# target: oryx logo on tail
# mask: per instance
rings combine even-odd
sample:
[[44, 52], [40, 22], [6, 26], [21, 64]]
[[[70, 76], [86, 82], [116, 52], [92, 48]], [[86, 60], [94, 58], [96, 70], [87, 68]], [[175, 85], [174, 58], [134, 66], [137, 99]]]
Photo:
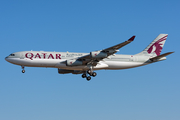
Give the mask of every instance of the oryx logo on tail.
[[167, 35], [161, 38], [153, 44], [152, 45], [147, 51], [150, 55], [152, 53], [155, 52], [157, 56], [159, 56], [161, 52], [166, 39], [168, 35]]
[[140, 55], [151, 56], [152, 57], [159, 56], [162, 50], [168, 35], [169, 34], [159, 34], [145, 49], [141, 52], [137, 54]]

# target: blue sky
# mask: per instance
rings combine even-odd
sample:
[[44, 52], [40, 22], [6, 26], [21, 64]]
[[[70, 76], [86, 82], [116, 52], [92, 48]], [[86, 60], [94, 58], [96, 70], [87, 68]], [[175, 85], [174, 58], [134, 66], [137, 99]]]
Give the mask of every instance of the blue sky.
[[[138, 0], [134, 1], [130, 0], [126, 1], [111, 0], [76, 0], [31, 0], [27, 1], [19, 0], [8, 0], [4, 1], [0, 1], [0, 38], [1, 42], [0, 46], [1, 52], [0, 61], [1, 65], [0, 93], [0, 120], [7, 120], [76, 120], [121, 120], [179, 120], [180, 116], [180, 102], [179, 60], [179, 51], [180, 11], [180, 1], [174, 0], [158, 0], [144, 1]], [[135, 54], [141, 51], [160, 33], [164, 33], [169, 34], [165, 45], [161, 53], [175, 51], [175, 53], [167, 57], [168, 60], [146, 66], [130, 69], [113, 71], [107, 70], [97, 71], [97, 76], [88, 82], [79, 75], [59, 75], [56, 68], [34, 68], [26, 67], [26, 73], [22, 75], [20, 66], [13, 65], [5, 61], [4, 58], [13, 52], [31, 50], [35, 50], [71, 52], [89, 52], [106, 48], [122, 42], [134, 35], [136, 35], [135, 41], [119, 50], [118, 54]]]

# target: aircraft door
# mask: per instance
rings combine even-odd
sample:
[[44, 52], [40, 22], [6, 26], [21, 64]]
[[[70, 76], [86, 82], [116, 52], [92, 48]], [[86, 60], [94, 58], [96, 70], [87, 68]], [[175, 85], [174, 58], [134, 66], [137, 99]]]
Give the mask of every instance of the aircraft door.
[[24, 53], [20, 53], [20, 59], [24, 59], [25, 55], [24, 57]]
[[131, 56], [131, 61], [137, 61], [137, 57], [132, 55]]
[[129, 60], [132, 61], [134, 61], [134, 56], [131, 55]]

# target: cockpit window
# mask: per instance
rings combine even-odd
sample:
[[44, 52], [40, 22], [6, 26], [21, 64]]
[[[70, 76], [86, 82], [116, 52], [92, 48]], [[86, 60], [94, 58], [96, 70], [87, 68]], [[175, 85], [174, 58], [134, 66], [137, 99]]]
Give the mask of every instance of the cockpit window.
[[15, 56], [15, 54], [10, 54], [10, 56]]

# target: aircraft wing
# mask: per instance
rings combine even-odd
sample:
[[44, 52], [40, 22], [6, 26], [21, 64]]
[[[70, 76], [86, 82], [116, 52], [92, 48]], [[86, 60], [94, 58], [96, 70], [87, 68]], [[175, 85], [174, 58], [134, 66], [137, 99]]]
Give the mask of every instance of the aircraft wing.
[[119, 49], [126, 45], [130, 43], [134, 40], [135, 36], [132, 36], [131, 38], [124, 42], [108, 48], [102, 50], [91, 52], [90, 53], [90, 54], [83, 56], [78, 58], [77, 60], [79, 60], [83, 61], [83, 64], [89, 64], [96, 65], [97, 63], [98, 62], [103, 59], [108, 57], [109, 56], [114, 54], [120, 50], [117, 49]]
[[135, 36], [132, 36], [131, 38], [124, 42], [111, 47], [107, 48], [101, 51], [108, 53], [110, 55], [111, 55], [119, 51], [118, 49], [119, 49], [124, 46], [130, 43], [134, 40]]

